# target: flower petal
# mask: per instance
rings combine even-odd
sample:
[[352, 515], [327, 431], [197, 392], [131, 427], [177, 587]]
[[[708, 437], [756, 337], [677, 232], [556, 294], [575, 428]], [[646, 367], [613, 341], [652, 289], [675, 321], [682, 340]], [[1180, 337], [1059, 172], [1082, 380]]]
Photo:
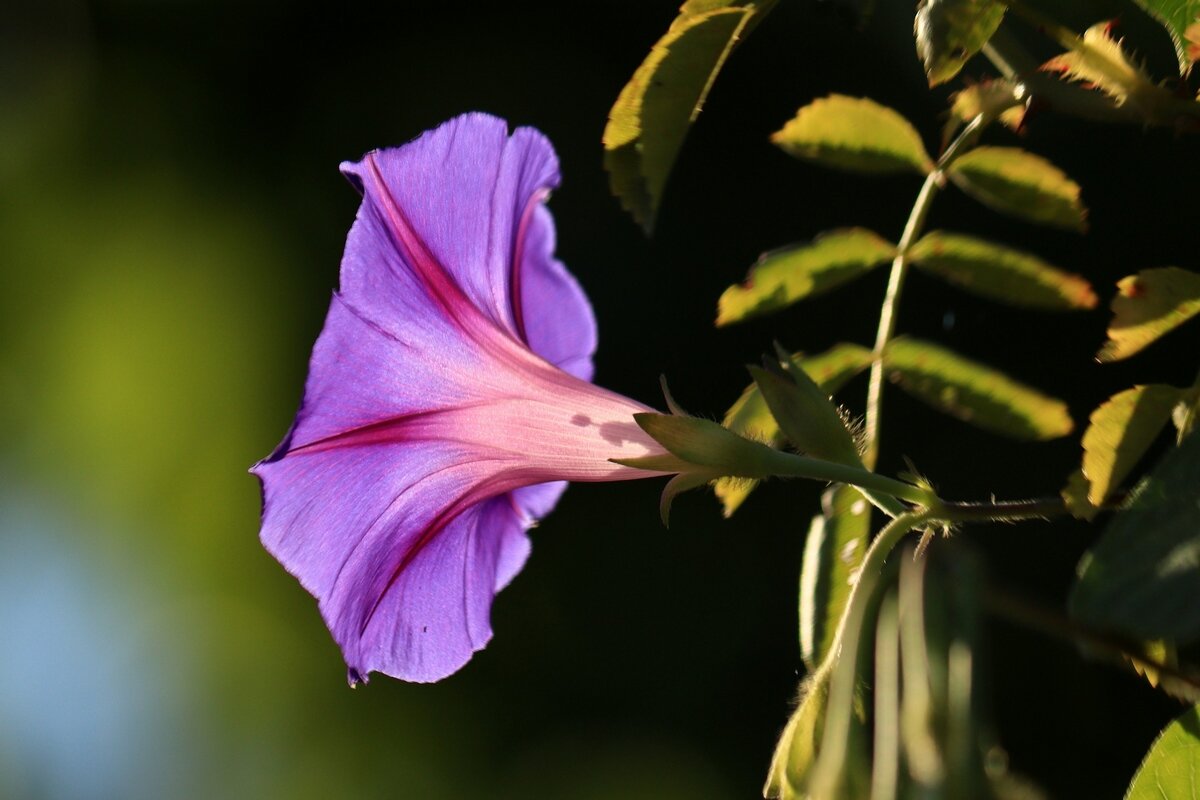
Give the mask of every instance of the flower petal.
[[517, 309], [524, 339], [533, 351], [551, 363], [584, 380], [591, 380], [593, 372], [592, 357], [597, 345], [596, 323], [591, 306], [577, 281], [554, 256], [555, 234], [553, 220], [548, 210], [539, 203], [532, 211], [531, 219], [519, 240], [521, 261], [520, 284], [521, 305]]
[[530, 520], [518, 511], [507, 494], [475, 502], [489, 466], [475, 461], [467, 448], [454, 449], [441, 442], [376, 443], [295, 453], [284, 459], [258, 465], [255, 470], [264, 480], [263, 544], [319, 600], [320, 610], [343, 652], [352, 675], [363, 679], [373, 670], [414, 681], [435, 681], [459, 668], [490, 639], [489, 612], [493, 594], [518, 571], [529, 551], [524, 531]]
[[595, 320], [584, 292], [554, 255], [554, 221], [542, 203], [559, 178], [557, 160], [547, 140], [529, 128], [509, 133], [505, 122], [483, 114], [462, 115], [401, 148], [377, 151], [342, 169], [364, 194], [342, 261], [341, 283], [313, 352], [304, 398], [292, 428], [275, 452], [253, 469], [263, 482], [262, 543], [315, 596], [356, 682], [373, 670], [414, 681], [436, 680], [460, 668], [490, 637], [491, 597], [514, 577], [530, 554], [526, 530], [553, 507], [570, 480], [616, 480], [650, 475], [612, 462], [662, 450], [632, 419], [645, 406], [589, 384], [596, 341]]
[[[514, 260], [525, 212], [538, 203], [559, 180], [557, 159], [549, 142], [533, 129], [517, 129], [510, 138], [505, 121], [477, 113], [459, 116], [402, 147], [375, 151], [356, 164], [343, 164], [343, 171], [364, 193], [359, 219], [370, 223], [351, 233], [341, 276], [342, 293], [371, 320], [389, 330], [412, 323], [414, 302], [438, 309], [449, 322], [470, 328], [473, 307], [499, 329], [519, 337], [511, 291]], [[380, 271], [377, 254], [385, 255], [389, 269]]]

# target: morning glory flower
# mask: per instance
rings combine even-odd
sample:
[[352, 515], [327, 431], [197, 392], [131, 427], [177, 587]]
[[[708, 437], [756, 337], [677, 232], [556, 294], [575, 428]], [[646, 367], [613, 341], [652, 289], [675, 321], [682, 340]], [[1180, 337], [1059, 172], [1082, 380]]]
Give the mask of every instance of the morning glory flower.
[[633, 416], [653, 409], [590, 383], [596, 334], [593, 312], [577, 282], [554, 257], [554, 223], [543, 202], [560, 179], [555, 152], [542, 134], [478, 113], [453, 119], [403, 147], [375, 151], [341, 169], [363, 196], [342, 260], [339, 286], [313, 351], [301, 406], [291, 429], [275, 452], [252, 468], [263, 487], [262, 542], [317, 600], [324, 619], [344, 655], [352, 685], [375, 671], [411, 681], [434, 681], [457, 671], [492, 635], [489, 618], [493, 596], [519, 572], [529, 554], [528, 528], [552, 509], [568, 481], [610, 481], [664, 474], [614, 463], [611, 459], [673, 460], [636, 423]]

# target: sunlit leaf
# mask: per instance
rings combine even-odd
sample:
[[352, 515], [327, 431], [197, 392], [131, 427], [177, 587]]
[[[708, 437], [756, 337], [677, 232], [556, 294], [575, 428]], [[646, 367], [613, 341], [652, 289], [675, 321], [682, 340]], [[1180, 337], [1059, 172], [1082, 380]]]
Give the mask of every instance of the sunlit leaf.
[[1197, 54], [1192, 50], [1197, 40], [1194, 29], [1200, 21], [1200, 0], [1135, 0], [1135, 2], [1157, 19], [1167, 30], [1175, 47], [1181, 74], [1186, 74], [1190, 68], [1192, 63], [1197, 60]]
[[867, 548], [870, 536], [871, 506], [856, 489], [842, 484], [825, 491], [822, 497], [822, 513], [813, 517], [806, 539], [800, 579], [799, 614], [801, 656], [811, 672], [827, 655], [850, 593], [851, 585]]
[[1081, 468], [1077, 469], [1068, 476], [1067, 483], [1060, 492], [1067, 510], [1073, 517], [1087, 521], [1091, 521], [1099, 514], [1101, 509], [1089, 501], [1088, 496], [1090, 489], [1090, 485]]
[[1186, 711], [1167, 726], [1155, 740], [1134, 777], [1124, 800], [1187, 800], [1200, 796], [1200, 725], [1200, 704]]
[[1192, 435], [1170, 451], [1138, 487], [1123, 509], [1116, 514], [1101, 537], [1080, 563], [1079, 577], [1069, 597], [1070, 613], [1090, 626], [1142, 640], [1165, 639], [1184, 645], [1200, 638], [1200, 505], [1196, 501], [1196, 488], [1200, 483], [1200, 436]]
[[793, 119], [771, 137], [774, 143], [791, 155], [840, 169], [871, 173], [914, 172], [926, 174], [934, 168], [919, 134], [909, 121], [895, 111], [866, 98], [857, 98], [835, 94], [817, 100], [801, 108]]
[[818, 459], [857, 466], [862, 465], [857, 446], [842, 416], [826, 394], [800, 369], [791, 374], [751, 366], [749, 370], [781, 431], [798, 451]]
[[[845, 383], [868, 367], [872, 361], [871, 350], [849, 343], [841, 343], [820, 354], [806, 357], [794, 353], [793, 363], [805, 371], [829, 395], [836, 393]], [[783, 445], [783, 438], [778, 426], [756, 384], [751, 383], [725, 415], [723, 425], [737, 434], [778, 447]], [[731, 516], [756, 486], [758, 482], [751, 479], [721, 478], [713, 486], [723, 506], [725, 517]]]
[[1124, 359], [1138, 352], [1165, 334], [1200, 312], [1200, 274], [1174, 267], [1143, 270], [1118, 282], [1118, 292], [1111, 304], [1114, 317], [1107, 331], [1109, 338], [1096, 356], [1102, 362]]
[[716, 0], [688, 0], [668, 31], [656, 44], [619, 95], [604, 132], [605, 166], [609, 173], [611, 189], [623, 206], [648, 231], [652, 229], [668, 176], [691, 123], [696, 119], [716, 76], [736, 44], [774, 4], [775, 0], [756, 2], [736, 2]]
[[1053, 310], [1094, 308], [1098, 301], [1089, 282], [1080, 276], [1057, 269], [1028, 253], [964, 235], [935, 231], [928, 234], [909, 249], [908, 257], [920, 269], [935, 274], [968, 291], [1015, 305]]
[[1182, 112], [1200, 113], [1200, 106], [1190, 100], [1182, 102], [1170, 91], [1157, 83], [1125, 52], [1120, 41], [1111, 38], [1109, 23], [1098, 23], [1087, 30], [1082, 37], [1075, 40], [1073, 48], [1043, 64], [1043, 69], [1060, 72], [1068, 79], [1084, 82], [1109, 95], [1118, 106], [1128, 103], [1149, 121], [1165, 122]]
[[745, 282], [728, 287], [719, 298], [716, 325], [723, 326], [783, 308], [805, 297], [822, 293], [864, 274], [894, 258], [896, 247], [872, 232], [861, 228], [828, 231], [809, 243], [787, 247], [764, 254], [751, 268]]
[[899, 338], [890, 343], [884, 354], [884, 363], [890, 378], [907, 391], [935, 408], [979, 427], [1018, 439], [1031, 440], [1050, 439], [1065, 435], [1071, 431], [1073, 424], [1065, 404], [1015, 381], [992, 368], [970, 360], [933, 344], [909, 338]]
[[917, 10], [914, 27], [918, 54], [923, 62], [931, 86], [942, 83], [954, 77], [968, 60], [982, 48], [996, 31], [1004, 17], [1005, 5], [997, 0], [922, 0]]
[[983, 146], [970, 151], [955, 160], [947, 171], [952, 180], [971, 196], [995, 210], [1037, 222], [1081, 231], [1085, 229], [1086, 210], [1080, 199], [1080, 186], [1047, 160], [1018, 148]]
[[968, 86], [953, 94], [947, 122], [943, 132], [943, 147], [947, 144], [961, 127], [981, 115], [987, 119], [998, 119], [1011, 129], [1018, 130], [1024, 119], [1026, 94], [1022, 86], [1014, 81], [1006, 79], [988, 79]]
[[1159, 435], [1170, 419], [1174, 408], [1187, 394], [1187, 390], [1164, 385], [1135, 386], [1112, 396], [1092, 413], [1089, 426], [1083, 436], [1083, 472], [1090, 485], [1088, 500], [1095, 505], [1101, 505], [1120, 484]]

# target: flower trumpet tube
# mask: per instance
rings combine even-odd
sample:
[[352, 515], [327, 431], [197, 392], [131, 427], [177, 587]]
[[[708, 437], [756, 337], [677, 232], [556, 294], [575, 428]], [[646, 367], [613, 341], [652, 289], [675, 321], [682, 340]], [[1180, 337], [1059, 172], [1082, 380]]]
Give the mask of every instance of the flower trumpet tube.
[[345, 657], [352, 685], [375, 671], [411, 681], [435, 681], [461, 668], [492, 636], [489, 618], [493, 596], [519, 572], [530, 552], [526, 529], [552, 509], [568, 481], [611, 481], [665, 474], [615, 462], [669, 456], [634, 420], [651, 408], [590, 383], [597, 330], [590, 305], [576, 281], [554, 257], [554, 225], [543, 201], [559, 181], [557, 159], [547, 139], [529, 128], [509, 132], [505, 121], [478, 113], [455, 118], [403, 147], [376, 151], [341, 168], [363, 196], [341, 263], [340, 284], [312, 354], [303, 399], [292, 427], [275, 452], [252, 468], [263, 484], [262, 543], [318, 600], [320, 611]]

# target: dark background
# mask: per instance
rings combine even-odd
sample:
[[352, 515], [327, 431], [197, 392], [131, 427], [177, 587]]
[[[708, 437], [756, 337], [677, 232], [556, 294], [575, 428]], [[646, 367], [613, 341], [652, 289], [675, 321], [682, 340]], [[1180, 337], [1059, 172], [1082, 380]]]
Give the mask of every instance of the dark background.
[[[608, 193], [599, 141], [611, 101], [674, 16], [673, 2], [334, 5], [307, 11], [286, 2], [51, 2], [9, 8], [0, 35], [0, 732], [0, 798], [257, 797], [754, 798], [800, 675], [794, 602], [802, 539], [820, 487], [780, 483], [761, 488], [729, 522], [701, 492], [679, 499], [669, 531], [657, 522], [657, 482], [575, 486], [534, 533], [534, 558], [494, 605], [495, 640], [460, 673], [435, 686], [408, 685], [381, 677], [353, 693], [312, 601], [257, 544], [258, 487], [245, 468], [273, 448], [294, 414], [312, 341], [319, 331], [357, 198], [336, 167], [374, 147], [401, 143], [461, 111], [481, 109], [544, 131], [558, 147], [565, 181], [552, 200], [562, 257], [589, 291], [600, 321], [597, 382], [656, 405], [662, 372], [685, 408], [719, 418], [773, 340], [815, 353], [842, 339], [870, 344], [885, 279], [883, 273], [775, 316], [719, 332], [712, 327], [716, 298], [764, 250], [850, 224], [897, 238], [919, 185], [912, 177], [866, 179], [796, 163], [766, 141], [801, 105], [830, 92], [869, 96], [906, 114], [936, 148], [948, 89], [928, 90], [912, 45], [909, 3], [887, 4], [860, 30], [852, 3], [784, 1], [733, 57], [681, 153], [653, 239], [646, 239]], [[1117, 278], [1147, 266], [1195, 266], [1194, 196], [1200, 169], [1192, 140], [1168, 131], [1101, 127], [1040, 113], [1022, 138], [991, 131], [986, 140], [1044, 153], [1083, 184], [1092, 229], [1083, 237], [999, 218], [950, 190], [936, 202], [930, 224], [1009, 242], [1092, 279], [1105, 303]], [[1152, 737], [1179, 707], [1120, 670], [1085, 663], [1071, 647], [993, 622], [987, 660], [995, 719], [1014, 766], [1059, 798], [1119, 798]], [[900, 316], [900, 331], [939, 341], [1068, 401], [1078, 425], [1104, 397], [1135, 382], [1190, 382], [1199, 341], [1194, 326], [1126, 364], [1095, 365], [1108, 314], [1038, 315], [984, 302], [914, 274]], [[909, 456], [949, 499], [1052, 495], [1080, 456], [1077, 436], [1038, 445], [1011, 443], [937, 415], [892, 389], [887, 396], [881, 469], [895, 473]], [[952, 545], [976, 548], [998, 584], [1057, 608], [1093, 529], [1063, 522], [969, 528]], [[1064, 20], [1081, 27], [1115, 12], [1156, 75], [1171, 75], [1172, 55], [1162, 33], [1121, 2], [1068, 3]], [[840, 399], [861, 414], [865, 376], [848, 386]]]

